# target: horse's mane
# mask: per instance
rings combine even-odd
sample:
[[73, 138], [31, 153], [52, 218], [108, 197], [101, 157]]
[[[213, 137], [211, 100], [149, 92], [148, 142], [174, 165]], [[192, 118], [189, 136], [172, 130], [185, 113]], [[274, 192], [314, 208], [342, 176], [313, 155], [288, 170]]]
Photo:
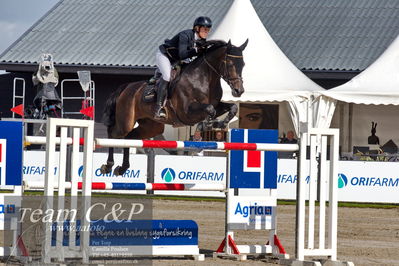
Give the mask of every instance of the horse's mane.
[[[222, 47], [228, 46], [227, 45], [227, 43], [225, 41], [221, 40], [209, 40], [209, 41], [202, 42], [200, 46], [204, 48], [203, 52], [201, 53], [206, 54], [207, 54], [212, 52]], [[202, 61], [203, 60], [203, 56], [200, 54], [194, 61], [188, 64], [189, 65], [193, 64], [195, 65]], [[183, 70], [185, 68], [184, 66]]]
[[210, 40], [205, 42], [200, 46], [205, 47], [206, 47], [206, 53], [212, 52], [213, 51], [219, 48], [227, 46], [227, 43], [225, 41], [221, 40]]

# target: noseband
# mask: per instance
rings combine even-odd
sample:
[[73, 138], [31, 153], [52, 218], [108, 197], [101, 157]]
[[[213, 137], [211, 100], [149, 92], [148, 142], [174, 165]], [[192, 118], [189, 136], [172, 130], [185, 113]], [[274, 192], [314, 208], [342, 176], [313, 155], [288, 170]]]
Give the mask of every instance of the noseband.
[[[232, 81], [239, 80], [242, 82], [242, 77], [234, 78], [229, 77], [227, 69], [227, 57], [238, 58], [243, 58], [243, 56], [229, 54], [226, 52], [224, 60], [222, 60], [222, 63], [224, 63], [224, 69], [223, 67], [224, 73], [224, 74], [219, 73], [219, 71], [212, 66], [206, 58], [206, 54], [203, 55], [204, 60], [209, 67], [219, 76], [225, 80], [227, 84], [231, 87], [233, 87]], [[220, 65], [219, 68], [220, 70]]]

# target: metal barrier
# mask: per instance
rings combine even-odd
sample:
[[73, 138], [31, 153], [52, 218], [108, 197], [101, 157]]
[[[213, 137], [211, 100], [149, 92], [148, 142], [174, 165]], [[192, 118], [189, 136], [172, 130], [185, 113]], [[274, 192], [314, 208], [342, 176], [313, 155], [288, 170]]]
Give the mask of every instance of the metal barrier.
[[[14, 78], [13, 83], [13, 108], [16, 107], [16, 99], [22, 99], [22, 105], [25, 106], [25, 79], [23, 78]], [[17, 95], [17, 81], [22, 81], [22, 95]], [[15, 118], [15, 112], [12, 112], [12, 118]]]
[[62, 105], [61, 114], [61, 118], [64, 118], [64, 115], [81, 115], [80, 111], [65, 111], [65, 101], [78, 100], [80, 100], [84, 102], [87, 102], [88, 106], [87, 107], [91, 106], [95, 106], [95, 85], [94, 81], [91, 80], [89, 84], [88, 92], [82, 91], [83, 95], [81, 96], [65, 96], [64, 87], [65, 89], [65, 82], [80, 82], [80, 80], [78, 79], [63, 79], [61, 83], [61, 101]]

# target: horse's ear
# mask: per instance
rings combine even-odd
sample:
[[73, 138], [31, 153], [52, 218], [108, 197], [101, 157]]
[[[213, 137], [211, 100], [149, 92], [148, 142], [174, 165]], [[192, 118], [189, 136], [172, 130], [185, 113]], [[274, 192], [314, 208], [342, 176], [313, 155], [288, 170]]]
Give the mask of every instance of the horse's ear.
[[227, 47], [231, 47], [231, 41], [230, 38], [227, 44]]
[[248, 43], [249, 39], [247, 37], [247, 39], [239, 48], [242, 52], [246, 47]]

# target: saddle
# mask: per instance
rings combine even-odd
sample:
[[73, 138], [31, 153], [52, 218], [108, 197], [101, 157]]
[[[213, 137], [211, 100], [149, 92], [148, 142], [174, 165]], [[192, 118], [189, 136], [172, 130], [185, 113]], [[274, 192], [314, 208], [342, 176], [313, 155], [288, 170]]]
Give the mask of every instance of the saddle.
[[[158, 71], [153, 78], [152, 76], [151, 79], [147, 81], [147, 84], [144, 90], [142, 97], [143, 102], [148, 103], [155, 102], [156, 98], [156, 85], [159, 80], [162, 77]], [[177, 63], [173, 65], [171, 72], [171, 80], [168, 87], [167, 98], [170, 99], [172, 95], [174, 87], [175, 87], [181, 76], [183, 65]], [[156, 74], [159, 73], [159, 75]]]

